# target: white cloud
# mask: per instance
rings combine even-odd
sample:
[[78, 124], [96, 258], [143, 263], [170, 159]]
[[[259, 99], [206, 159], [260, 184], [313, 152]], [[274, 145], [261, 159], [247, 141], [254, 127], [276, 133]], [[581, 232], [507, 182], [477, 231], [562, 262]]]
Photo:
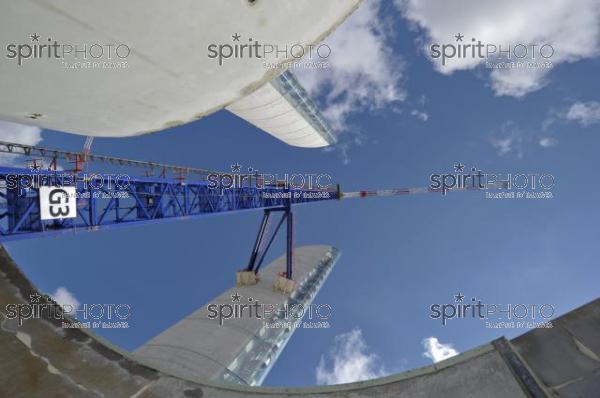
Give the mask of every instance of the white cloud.
[[577, 102], [571, 105], [566, 114], [566, 119], [576, 121], [582, 125], [586, 127], [596, 123], [600, 123], [600, 102], [594, 101], [587, 102]]
[[416, 117], [420, 119], [425, 122], [429, 119], [429, 114], [428, 114], [425, 112], [420, 111], [416, 109], [414, 109], [411, 111], [411, 115]]
[[[4, 121], [0, 121], [0, 141], [4, 141], [18, 143], [28, 145], [35, 145], [42, 141], [41, 128], [34, 126], [30, 126]], [[10, 154], [0, 153], [0, 161], [5, 165], [16, 165], [25, 166], [21, 163], [19, 163], [19, 157]]]
[[301, 68], [293, 70], [303, 85], [312, 96], [324, 95], [325, 103], [323, 114], [331, 123], [333, 128], [339, 131], [345, 129], [349, 117], [360, 112], [384, 108], [388, 103], [404, 100], [405, 94], [400, 85], [402, 66], [401, 59], [393, 53], [389, 44], [389, 31], [384, 24], [380, 15], [380, 0], [367, 0], [325, 41], [332, 50], [328, 59], [329, 69], [319, 69]]
[[[66, 312], [72, 312], [78, 309], [80, 305], [80, 303], [72, 293], [64, 287], [60, 286], [56, 290], [51, 296], [56, 303], [64, 307], [66, 306], [70, 306], [71, 310]], [[68, 310], [68, 308], [65, 309]]]
[[554, 138], [548, 137], [544, 137], [539, 140], [539, 145], [545, 148], [549, 148], [557, 146], [558, 142], [558, 140]]
[[521, 132], [515, 124], [511, 121], [506, 121], [500, 128], [491, 135], [490, 140], [491, 145], [495, 148], [499, 156], [504, 156], [510, 153], [512, 153], [519, 158], [523, 158], [523, 137]]
[[[600, 51], [600, 2], [596, 0], [578, 0], [576, 6], [571, 2], [560, 0], [507, 0], [503, 1], [489, 0], [462, 0], [439, 2], [416, 0], [395, 0], [397, 6], [408, 20], [425, 33], [427, 45], [426, 53], [429, 54], [429, 45], [433, 43], [448, 44], [456, 44], [455, 34], [463, 34], [465, 44], [470, 43], [473, 37], [485, 44], [502, 45], [506, 49], [510, 42], [513, 46], [520, 43], [527, 45], [534, 43], [551, 45], [555, 52], [549, 59], [554, 65], [597, 56]], [[547, 82], [547, 74], [550, 69], [536, 68], [515, 68], [511, 69], [494, 69], [490, 74], [492, 88], [497, 95], [506, 95], [519, 97], [543, 87]], [[480, 58], [466, 57], [448, 59], [445, 66], [441, 64], [440, 59], [433, 60], [438, 71], [448, 74], [458, 70], [467, 70], [474, 69], [483, 62]], [[551, 48], [545, 47], [549, 53]]]
[[498, 155], [503, 156], [511, 151], [512, 151], [513, 142], [513, 138], [512, 137], [508, 137], [506, 138], [497, 139], [493, 138], [491, 140], [492, 146], [493, 146], [497, 149], [498, 153]]
[[317, 384], [336, 384], [347, 383], [381, 377], [387, 374], [384, 368], [381, 364], [378, 356], [371, 352], [370, 353], [360, 329], [356, 328], [349, 332], [339, 335], [335, 337], [334, 346], [330, 352], [326, 361], [322, 356], [316, 371]]
[[42, 140], [40, 127], [24, 125], [5, 121], [0, 121], [0, 140], [5, 141], [19, 143], [27, 145], [36, 145]]
[[548, 114], [546, 118], [542, 121], [541, 130], [544, 132], [548, 132], [555, 123], [556, 121], [559, 116], [556, 110], [551, 109]]
[[433, 363], [436, 363], [459, 354], [452, 346], [451, 344], [444, 344], [440, 343], [436, 337], [428, 337], [422, 341], [423, 346], [425, 350], [422, 355], [432, 360]]

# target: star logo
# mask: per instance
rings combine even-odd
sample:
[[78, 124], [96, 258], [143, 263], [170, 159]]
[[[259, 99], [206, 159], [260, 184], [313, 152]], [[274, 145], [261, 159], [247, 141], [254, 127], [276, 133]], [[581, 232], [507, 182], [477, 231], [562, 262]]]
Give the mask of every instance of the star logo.
[[241, 170], [241, 165], [237, 163], [232, 165], [231, 164], [231, 168], [232, 172], [240, 172]]
[[32, 43], [33, 42], [39, 42], [40, 35], [39, 35], [36, 33], [32, 34], [34, 35], [30, 35]]
[[231, 296], [232, 302], [240, 302], [241, 294], [240, 296], [237, 292], [232, 295]]
[[463, 302], [463, 301], [465, 297], [463, 294], [459, 292], [458, 294], [454, 295], [455, 301], [456, 302]]
[[460, 41], [462, 42], [464, 37], [465, 36], [460, 33], [458, 33], [454, 36], [457, 42]]
[[454, 167], [456, 172], [461, 172], [461, 174], [464, 170], [464, 166], [465, 167], [463, 164], [459, 163], [457, 164], [455, 164]]
[[232, 36], [233, 41], [240, 41], [240, 37], [242, 37], [238, 34], [236, 33], [233, 35]]
[[43, 297], [36, 292], [29, 295], [30, 301], [30, 302], [34, 303], [38, 303], [40, 300], [41, 297]]

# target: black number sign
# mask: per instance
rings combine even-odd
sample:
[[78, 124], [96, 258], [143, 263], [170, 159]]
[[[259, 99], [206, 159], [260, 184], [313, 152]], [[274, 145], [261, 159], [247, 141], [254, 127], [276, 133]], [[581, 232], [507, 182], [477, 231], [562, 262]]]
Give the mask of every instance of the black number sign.
[[49, 213], [54, 217], [59, 217], [68, 216], [70, 211], [69, 200], [69, 196], [67, 192], [63, 189], [58, 188], [50, 191], [49, 196], [49, 204], [50, 202]]

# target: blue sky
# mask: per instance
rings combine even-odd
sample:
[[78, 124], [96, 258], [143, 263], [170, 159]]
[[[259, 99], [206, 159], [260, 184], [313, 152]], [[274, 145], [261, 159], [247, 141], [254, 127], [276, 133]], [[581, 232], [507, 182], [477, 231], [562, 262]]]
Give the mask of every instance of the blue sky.
[[[330, 304], [334, 310], [330, 329], [298, 330], [264, 384], [269, 385], [304, 385], [384, 374], [432, 364], [424, 354], [423, 340], [432, 336], [461, 353], [503, 335], [511, 338], [527, 330], [487, 329], [480, 320], [454, 319], [444, 326], [429, 317], [431, 303], [452, 303], [457, 292], [490, 303], [552, 304], [560, 315], [599, 296], [599, 188], [595, 181], [600, 140], [600, 60], [598, 56], [598, 14], [590, 11], [595, 18], [570, 10], [572, 18], [562, 18], [565, 9], [523, 6], [521, 16], [544, 15], [543, 26], [512, 27], [511, 11], [495, 10], [487, 1], [472, 9], [467, 21], [449, 11], [445, 20], [417, 1], [389, 2], [368, 1], [330, 40], [334, 58], [329, 72], [302, 70], [297, 73], [341, 134], [339, 144], [331, 150], [291, 148], [223, 110], [191, 124], [140, 137], [95, 140], [92, 152], [227, 171], [234, 162], [270, 173], [329, 173], [346, 191], [427, 186], [432, 173], [450, 172], [457, 161], [491, 173], [552, 173], [557, 180], [550, 200], [489, 200], [480, 192], [317, 203], [297, 208], [297, 244], [331, 244], [342, 250], [342, 257], [315, 302]], [[235, 270], [246, 263], [262, 213], [247, 213], [5, 244], [8, 250], [38, 287], [50, 293], [63, 285], [82, 303], [129, 303], [133, 312], [130, 329], [97, 332], [121, 347], [132, 350], [232, 285]], [[502, 28], [488, 41], [545, 39], [557, 48], [554, 67], [547, 74], [494, 75], [477, 63], [457, 63], [443, 70], [425, 55], [424, 43], [452, 37], [443, 32], [462, 32], [469, 37], [477, 35], [477, 22]], [[79, 150], [85, 137], [44, 130], [42, 145]], [[588, 31], [592, 38], [580, 33], [565, 40], [555, 32]], [[270, 256], [280, 255], [285, 247], [280, 240]], [[344, 57], [353, 57], [355, 65], [347, 67]], [[578, 20], [580, 26], [560, 26]], [[320, 359], [325, 360], [317, 380]]]

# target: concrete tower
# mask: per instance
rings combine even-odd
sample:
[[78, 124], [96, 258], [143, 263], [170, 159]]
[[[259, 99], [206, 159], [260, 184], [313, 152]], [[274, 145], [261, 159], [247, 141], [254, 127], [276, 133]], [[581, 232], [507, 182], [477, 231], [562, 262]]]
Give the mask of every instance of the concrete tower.
[[295, 249], [294, 278], [298, 285], [289, 296], [274, 290], [273, 285], [278, 273], [285, 269], [285, 254], [260, 270], [260, 279], [256, 285], [231, 288], [158, 335], [136, 350], [135, 355], [146, 363], [174, 375], [186, 378], [202, 378], [248, 385], [260, 385], [297, 327], [303, 313], [315, 321], [321, 321], [329, 315], [331, 308], [322, 308], [317, 315], [314, 311], [309, 315], [308, 308], [338, 259], [340, 251], [330, 246], [304, 246]]

